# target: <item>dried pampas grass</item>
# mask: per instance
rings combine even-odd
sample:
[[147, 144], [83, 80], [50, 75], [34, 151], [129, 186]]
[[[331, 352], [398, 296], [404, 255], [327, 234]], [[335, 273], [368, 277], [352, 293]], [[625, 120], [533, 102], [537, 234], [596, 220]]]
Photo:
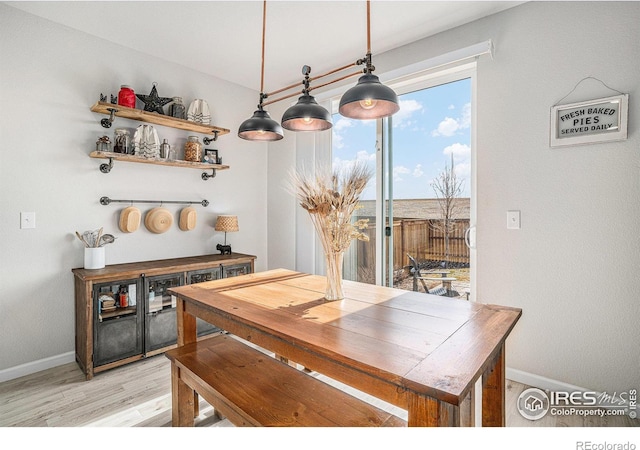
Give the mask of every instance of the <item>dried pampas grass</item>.
[[337, 169], [317, 168], [313, 174], [303, 169], [292, 172], [290, 190], [294, 193], [302, 207], [309, 212], [312, 221], [319, 235], [326, 254], [346, 251], [353, 239], [368, 241], [368, 236], [360, 231], [366, 229], [368, 225], [368, 219], [361, 219], [352, 223], [351, 218], [359, 203], [359, 198], [373, 174], [369, 167], [363, 162], [357, 162], [342, 170]]
[[368, 236], [361, 231], [368, 227], [368, 219], [362, 219], [352, 222], [352, 216], [359, 203], [359, 198], [373, 174], [366, 164], [362, 162], [358, 162], [342, 170], [336, 169], [332, 170], [322, 167], [311, 173], [303, 169], [291, 172], [290, 189], [299, 201], [301, 206], [308, 211], [309, 215], [321, 241], [325, 255], [326, 261], [327, 286], [324, 298], [331, 301], [343, 299], [344, 295], [342, 289], [342, 270], [343, 256], [353, 239], [368, 241]]

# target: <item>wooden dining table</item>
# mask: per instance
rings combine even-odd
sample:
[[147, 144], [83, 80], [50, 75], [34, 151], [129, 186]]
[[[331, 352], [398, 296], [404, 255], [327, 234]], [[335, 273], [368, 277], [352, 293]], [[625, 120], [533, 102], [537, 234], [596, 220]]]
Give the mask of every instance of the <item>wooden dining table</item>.
[[168, 291], [177, 298], [178, 346], [196, 342], [196, 316], [248, 342], [263, 348], [283, 359], [300, 365], [408, 411], [408, 426], [474, 426], [474, 410], [476, 381], [482, 378], [482, 426], [505, 426], [505, 341], [521, 316], [521, 309], [485, 304], [344, 280], [344, 300], [330, 301], [324, 299], [326, 277], [282, 269], [277, 269], [242, 276], [172, 288]]

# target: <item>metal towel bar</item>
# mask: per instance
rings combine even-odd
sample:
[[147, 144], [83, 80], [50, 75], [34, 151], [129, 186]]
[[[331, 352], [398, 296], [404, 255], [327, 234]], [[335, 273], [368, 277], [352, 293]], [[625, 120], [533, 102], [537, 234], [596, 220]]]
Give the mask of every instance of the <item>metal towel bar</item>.
[[112, 199], [106, 196], [105, 196], [100, 198], [100, 204], [107, 206], [108, 205], [113, 202], [122, 203], [148, 203], [171, 204], [200, 204], [204, 207], [207, 207], [209, 205], [209, 201], [205, 199], [200, 201], [176, 201], [154, 200], [134, 200]]

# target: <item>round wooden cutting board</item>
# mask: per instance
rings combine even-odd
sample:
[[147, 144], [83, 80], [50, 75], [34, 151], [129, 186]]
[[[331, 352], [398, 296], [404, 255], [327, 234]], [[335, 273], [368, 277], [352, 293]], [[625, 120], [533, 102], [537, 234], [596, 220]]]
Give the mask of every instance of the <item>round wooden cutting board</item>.
[[165, 232], [172, 226], [173, 222], [173, 217], [171, 213], [165, 208], [161, 207], [157, 207], [152, 209], [146, 214], [144, 223], [146, 228], [153, 233], [160, 234]]

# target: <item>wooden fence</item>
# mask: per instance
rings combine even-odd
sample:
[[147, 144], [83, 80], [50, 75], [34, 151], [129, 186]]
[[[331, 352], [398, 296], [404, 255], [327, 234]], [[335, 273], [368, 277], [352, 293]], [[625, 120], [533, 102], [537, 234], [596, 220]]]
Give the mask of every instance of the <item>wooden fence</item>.
[[[469, 250], [465, 243], [464, 233], [469, 226], [469, 219], [459, 219], [454, 221], [453, 229], [449, 236], [449, 250], [447, 255], [445, 251], [445, 237], [439, 226], [442, 221], [429, 219], [396, 219], [393, 224], [394, 260], [395, 270], [401, 269], [409, 264], [407, 254], [411, 255], [418, 261], [444, 261], [467, 264], [469, 263]], [[369, 237], [369, 242], [358, 241], [358, 261], [371, 261], [375, 256], [375, 219], [370, 217], [369, 226], [365, 231]]]

